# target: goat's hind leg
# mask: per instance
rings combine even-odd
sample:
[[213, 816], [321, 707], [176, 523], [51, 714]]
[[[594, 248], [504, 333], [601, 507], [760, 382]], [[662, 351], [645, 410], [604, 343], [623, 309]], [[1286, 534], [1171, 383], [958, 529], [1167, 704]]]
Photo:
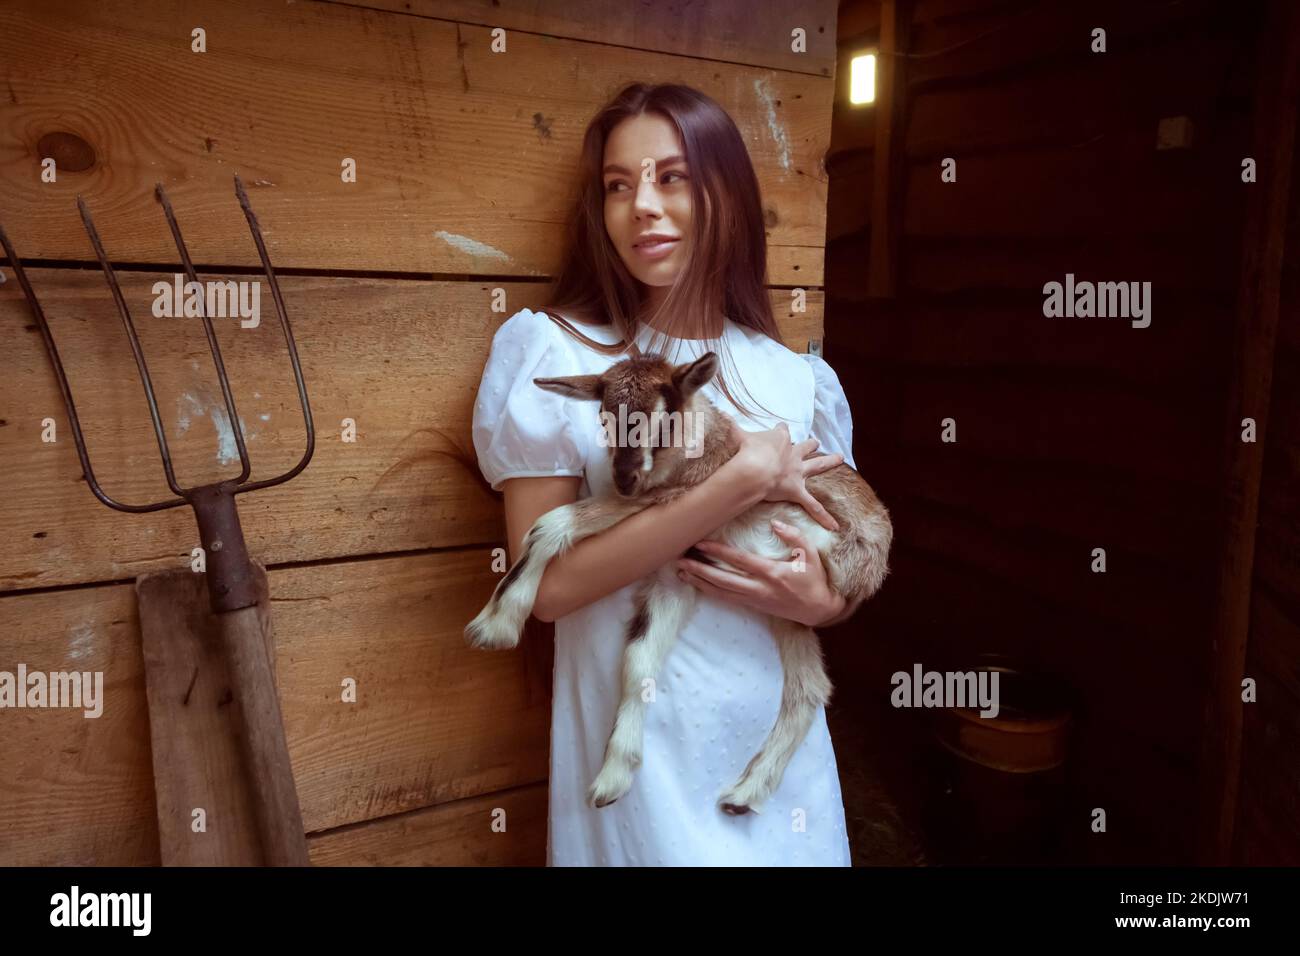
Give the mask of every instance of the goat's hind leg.
[[622, 695], [600, 772], [588, 791], [588, 804], [598, 808], [611, 804], [631, 788], [633, 771], [642, 763], [647, 681], [657, 681], [665, 660], [696, 603], [696, 589], [677, 580], [672, 566], [665, 566], [638, 589], [634, 601], [634, 613], [627, 632], [627, 643], [624, 651]]
[[517, 647], [524, 624], [534, 605], [538, 589], [546, 567], [552, 558], [568, 550], [579, 541], [605, 530], [627, 517], [644, 509], [647, 504], [628, 499], [600, 497], [586, 499], [555, 508], [541, 516], [525, 536], [520, 558], [499, 583], [485, 607], [464, 629], [465, 640], [474, 648], [492, 650]]
[[762, 805], [780, 785], [786, 766], [806, 737], [819, 708], [829, 701], [832, 688], [825, 671], [818, 638], [810, 628], [785, 619], [773, 618], [773, 631], [780, 654], [784, 678], [781, 704], [777, 719], [761, 749], [750, 761], [738, 782], [719, 798], [719, 807], [725, 812], [736, 815], [759, 811]]

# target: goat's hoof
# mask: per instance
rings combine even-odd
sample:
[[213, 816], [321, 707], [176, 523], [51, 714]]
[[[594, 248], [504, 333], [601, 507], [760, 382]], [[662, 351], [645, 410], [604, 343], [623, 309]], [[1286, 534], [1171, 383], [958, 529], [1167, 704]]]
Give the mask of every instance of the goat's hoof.
[[751, 783], [742, 782], [720, 796], [718, 806], [722, 811], [731, 815], [739, 816], [751, 813], [759, 814], [766, 795], [757, 791], [756, 787]]
[[631, 771], [611, 768], [607, 766], [599, 774], [588, 791], [588, 803], [591, 807], [599, 809], [614, 803], [622, 796], [627, 793], [631, 786]]
[[519, 633], [489, 618], [485, 620], [476, 619], [465, 628], [464, 637], [471, 648], [482, 650], [502, 650], [516, 648], [519, 643]]

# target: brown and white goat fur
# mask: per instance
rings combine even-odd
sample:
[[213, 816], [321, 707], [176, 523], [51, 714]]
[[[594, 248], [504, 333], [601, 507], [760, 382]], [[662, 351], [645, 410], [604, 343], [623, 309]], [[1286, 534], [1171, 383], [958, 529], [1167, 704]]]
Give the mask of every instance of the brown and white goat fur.
[[[708, 477], [738, 451], [729, 416], [696, 392], [716, 374], [718, 358], [711, 352], [690, 363], [675, 366], [659, 355], [636, 353], [601, 374], [533, 380], [538, 386], [574, 398], [596, 401], [617, 420], [620, 404], [629, 419], [636, 410], [652, 420], [653, 413], [692, 412], [677, 419], [694, 423], [695, 434], [686, 441], [665, 441], [665, 431], [644, 428], [638, 444], [609, 443], [616, 495], [591, 497], [552, 509], [537, 520], [524, 539], [521, 556], [497, 586], [487, 605], [465, 629], [466, 640], [477, 649], [515, 648], [549, 560], [647, 507], [674, 499]], [[844, 463], [805, 480], [807, 489], [835, 518], [841, 529], [834, 533], [815, 521], [802, 506], [789, 502], [760, 502], [706, 537], [771, 559], [790, 560], [789, 547], [771, 529], [771, 518], [797, 527], [819, 555], [831, 586], [853, 609], [879, 589], [886, 575], [892, 528], [888, 512], [859, 474]], [[656, 679], [679, 633], [694, 609], [697, 590], [678, 579], [671, 563], [643, 579], [635, 593], [634, 612], [626, 633], [622, 695], [600, 772], [588, 791], [588, 804], [602, 808], [627, 793], [642, 756], [646, 680]], [[731, 814], [755, 813], [779, 786], [785, 769], [832, 692], [816, 633], [808, 626], [773, 616], [771, 623], [784, 673], [783, 695], [775, 725], [737, 782], [719, 797], [719, 808]], [[692, 548], [688, 556], [730, 570], [732, 566]]]

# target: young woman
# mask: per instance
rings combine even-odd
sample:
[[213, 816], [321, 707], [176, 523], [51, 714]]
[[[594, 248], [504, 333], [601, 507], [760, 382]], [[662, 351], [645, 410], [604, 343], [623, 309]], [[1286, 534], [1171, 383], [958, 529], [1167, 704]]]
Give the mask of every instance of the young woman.
[[[679, 557], [693, 544], [760, 501], [794, 500], [830, 529], [836, 522], [805, 488], [805, 479], [851, 459], [851, 418], [838, 378], [822, 359], [783, 346], [765, 289], [766, 245], [759, 186], [741, 136], [728, 114], [708, 96], [682, 85], [633, 85], [620, 92], [594, 119], [585, 133], [567, 255], [548, 311], [519, 310], [496, 331], [475, 406], [472, 435], [483, 476], [504, 495], [510, 560], [517, 560], [523, 536], [541, 514], [584, 496], [613, 493], [611, 470], [595, 403], [569, 399], [535, 387], [533, 377], [600, 373], [626, 356], [629, 341], [681, 364], [714, 350], [722, 361], [719, 377], [701, 393], [736, 418], [741, 450], [707, 480], [671, 503], [654, 506], [587, 540], [551, 562], [541, 583], [533, 615], [556, 624], [547, 865], [850, 865], [836, 759], [822, 711], [761, 814], [730, 816], [717, 807], [717, 796], [737, 779], [775, 722], [784, 679], [767, 614], [823, 626], [846, 614], [843, 599], [831, 591], [816, 552], [788, 528], [775, 530], [792, 548], [803, 548], [805, 568], [710, 543], [699, 545], [745, 572], [727, 572]], [[646, 713], [643, 762], [627, 795], [601, 810], [586, 805], [586, 793], [601, 766], [621, 689], [621, 660], [636, 581], [673, 561], [702, 597], [665, 663]], [[757, 400], [757, 410], [733, 395], [733, 382]]]

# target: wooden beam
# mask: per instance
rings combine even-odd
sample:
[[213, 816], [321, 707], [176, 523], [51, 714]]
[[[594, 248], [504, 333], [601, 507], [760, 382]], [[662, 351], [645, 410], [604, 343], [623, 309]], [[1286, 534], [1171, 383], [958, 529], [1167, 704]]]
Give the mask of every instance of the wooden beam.
[[906, 51], [908, 0], [882, 0], [880, 38], [877, 55], [876, 112], [875, 146], [871, 211], [871, 237], [868, 270], [868, 290], [871, 298], [891, 298], [894, 294], [897, 272], [900, 203], [902, 194], [901, 181], [906, 86], [901, 55]]
[[[325, 0], [336, 3], [505, 30], [514, 33], [530, 33], [698, 59], [771, 68], [828, 77], [833, 73], [837, 23], [837, 0], [751, 0], [743, 4], [715, 3], [639, 3], [630, 17], [622, 4], [612, 4], [607, 0], [567, 0], [562, 4], [541, 0], [407, 0]], [[806, 52], [792, 51], [791, 32], [798, 26], [806, 32]]]
[[[1300, 16], [1291, 0], [1271, 0], [1261, 34], [1252, 156], [1257, 160], [1259, 182], [1241, 185], [1246, 192], [1247, 212], [1225, 426], [1226, 461], [1223, 551], [1219, 569], [1202, 766], [1201, 845], [1197, 848], [1201, 864], [1220, 865], [1230, 862], [1240, 784], [1243, 717], [1242, 691], [1250, 616], [1256, 529], [1272, 379], [1273, 355], [1279, 320], [1280, 286], [1296, 130], [1297, 62], [1300, 58]], [[1241, 420], [1248, 416], [1256, 421], [1256, 443], [1240, 441]]]

